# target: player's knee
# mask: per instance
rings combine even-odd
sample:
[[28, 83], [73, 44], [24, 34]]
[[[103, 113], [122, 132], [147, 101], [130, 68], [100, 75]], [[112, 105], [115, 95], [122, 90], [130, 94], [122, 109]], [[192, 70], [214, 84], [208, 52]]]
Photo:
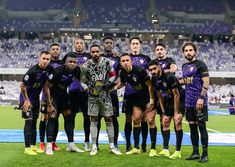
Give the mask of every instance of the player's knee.
[[71, 115], [72, 117], [71, 111], [70, 110], [66, 110], [62, 112], [64, 116], [68, 116]]
[[98, 117], [91, 116], [91, 122], [98, 122]]
[[107, 116], [109, 117], [104, 117], [106, 123], [107, 122], [112, 122], [112, 116]]

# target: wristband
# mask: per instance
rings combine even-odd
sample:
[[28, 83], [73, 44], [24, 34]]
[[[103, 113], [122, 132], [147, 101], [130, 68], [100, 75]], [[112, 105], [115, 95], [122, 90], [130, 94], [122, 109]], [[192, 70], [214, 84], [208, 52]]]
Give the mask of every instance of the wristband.
[[150, 98], [149, 102], [150, 104], [154, 104], [154, 98]]

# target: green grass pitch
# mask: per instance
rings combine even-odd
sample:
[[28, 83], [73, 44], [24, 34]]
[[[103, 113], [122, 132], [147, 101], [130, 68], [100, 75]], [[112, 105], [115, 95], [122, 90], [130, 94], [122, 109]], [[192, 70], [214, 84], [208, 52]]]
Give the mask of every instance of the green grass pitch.
[[[65, 150], [67, 144], [60, 144], [62, 151], [57, 152], [52, 156], [47, 156], [43, 154], [35, 156], [28, 156], [23, 154], [24, 144], [22, 143], [0, 143], [0, 167], [13, 167], [42, 166], [48, 167], [50, 166], [57, 167], [55, 166], [70, 167], [74, 166], [99, 167], [153, 167], [157, 166], [172, 167], [180, 167], [185, 166], [194, 167], [198, 166], [223, 167], [231, 167], [235, 166], [235, 146], [228, 147], [218, 146], [209, 146], [209, 162], [205, 164], [200, 164], [196, 161], [188, 161], [184, 160], [191, 152], [191, 146], [182, 146], [182, 158], [178, 160], [172, 160], [162, 157], [158, 157], [150, 158], [147, 153], [143, 153], [139, 155], [130, 155], [128, 156], [124, 154], [120, 156], [111, 155], [108, 151], [108, 145], [100, 145], [100, 151], [97, 156], [92, 157], [87, 153], [80, 154], [78, 153], [67, 153]], [[14, 110], [12, 106], [8, 106], [4, 107], [0, 107], [0, 129], [23, 129], [23, 119], [21, 119], [21, 112]], [[209, 121], [207, 125], [208, 128], [221, 132], [235, 132], [235, 116], [209, 116]], [[78, 114], [76, 122], [76, 130], [82, 130], [82, 118], [81, 114]], [[121, 114], [119, 118], [120, 127], [120, 131], [123, 131], [124, 119], [124, 115]], [[63, 120], [64, 119], [60, 118], [60, 129], [63, 129]], [[125, 148], [125, 145], [120, 145], [120, 150], [124, 152]], [[188, 131], [188, 125], [184, 123], [184, 131]], [[159, 152], [162, 146], [157, 145], [157, 151]], [[174, 146], [170, 148], [171, 154], [174, 150]], [[159, 118], [157, 117], [156, 121], [159, 126]], [[103, 131], [105, 127], [103, 122], [102, 127]], [[83, 145], [79, 144], [77, 145], [80, 147]]]

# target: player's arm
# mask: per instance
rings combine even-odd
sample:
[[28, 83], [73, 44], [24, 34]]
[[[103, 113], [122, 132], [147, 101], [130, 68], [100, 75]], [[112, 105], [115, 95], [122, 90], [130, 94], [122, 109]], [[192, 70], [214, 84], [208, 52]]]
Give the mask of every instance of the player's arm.
[[24, 103], [22, 107], [22, 108], [24, 112], [28, 112], [31, 108], [32, 106], [28, 97], [27, 91], [25, 83], [22, 83], [20, 86], [21, 92], [24, 99]]
[[179, 106], [180, 100], [180, 96], [178, 88], [176, 88], [172, 89], [172, 90], [174, 98], [174, 114], [178, 114], [179, 112]]
[[160, 105], [163, 115], [165, 114], [164, 101], [164, 99], [161, 92], [160, 91], [159, 89], [157, 92], [157, 93]]
[[196, 109], [202, 109], [204, 104], [204, 99], [207, 94], [207, 93], [209, 86], [209, 76], [204, 77], [202, 79], [203, 83], [201, 93], [196, 105]]
[[53, 85], [54, 84], [52, 84], [48, 81], [46, 81], [46, 82], [43, 89], [45, 96], [47, 104], [47, 112], [50, 113], [54, 112], [55, 110], [55, 108], [53, 107], [51, 99], [53, 99], [51, 97], [50, 90]]
[[154, 88], [150, 79], [146, 81], [145, 82], [145, 83], [148, 88], [150, 98], [149, 103], [150, 104], [154, 104]]
[[86, 67], [84, 64], [81, 68], [81, 69], [80, 73], [81, 71], [80, 76], [80, 83], [84, 90], [88, 90], [89, 88], [86, 82], [87, 79], [86, 74], [87, 72]]

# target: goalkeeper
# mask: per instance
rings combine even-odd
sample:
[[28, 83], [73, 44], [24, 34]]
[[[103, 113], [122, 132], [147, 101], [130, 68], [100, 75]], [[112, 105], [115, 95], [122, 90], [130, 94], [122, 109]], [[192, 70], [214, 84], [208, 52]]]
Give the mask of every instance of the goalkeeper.
[[113, 113], [113, 109], [110, 95], [109, 90], [115, 86], [114, 79], [115, 81], [115, 73], [111, 61], [107, 58], [101, 56], [100, 50], [100, 46], [94, 43], [90, 48], [90, 53], [92, 58], [85, 63], [82, 67], [81, 72], [81, 84], [85, 90], [88, 90], [88, 114], [91, 118], [91, 122], [90, 131], [93, 145], [90, 155], [95, 156], [98, 152], [96, 141], [97, 137], [97, 132], [98, 116], [99, 114], [104, 117], [106, 124], [106, 130], [108, 135], [109, 141], [110, 146], [109, 147], [110, 152], [116, 155], [120, 155], [122, 154], [118, 149], [114, 147], [114, 129], [112, 119]]

